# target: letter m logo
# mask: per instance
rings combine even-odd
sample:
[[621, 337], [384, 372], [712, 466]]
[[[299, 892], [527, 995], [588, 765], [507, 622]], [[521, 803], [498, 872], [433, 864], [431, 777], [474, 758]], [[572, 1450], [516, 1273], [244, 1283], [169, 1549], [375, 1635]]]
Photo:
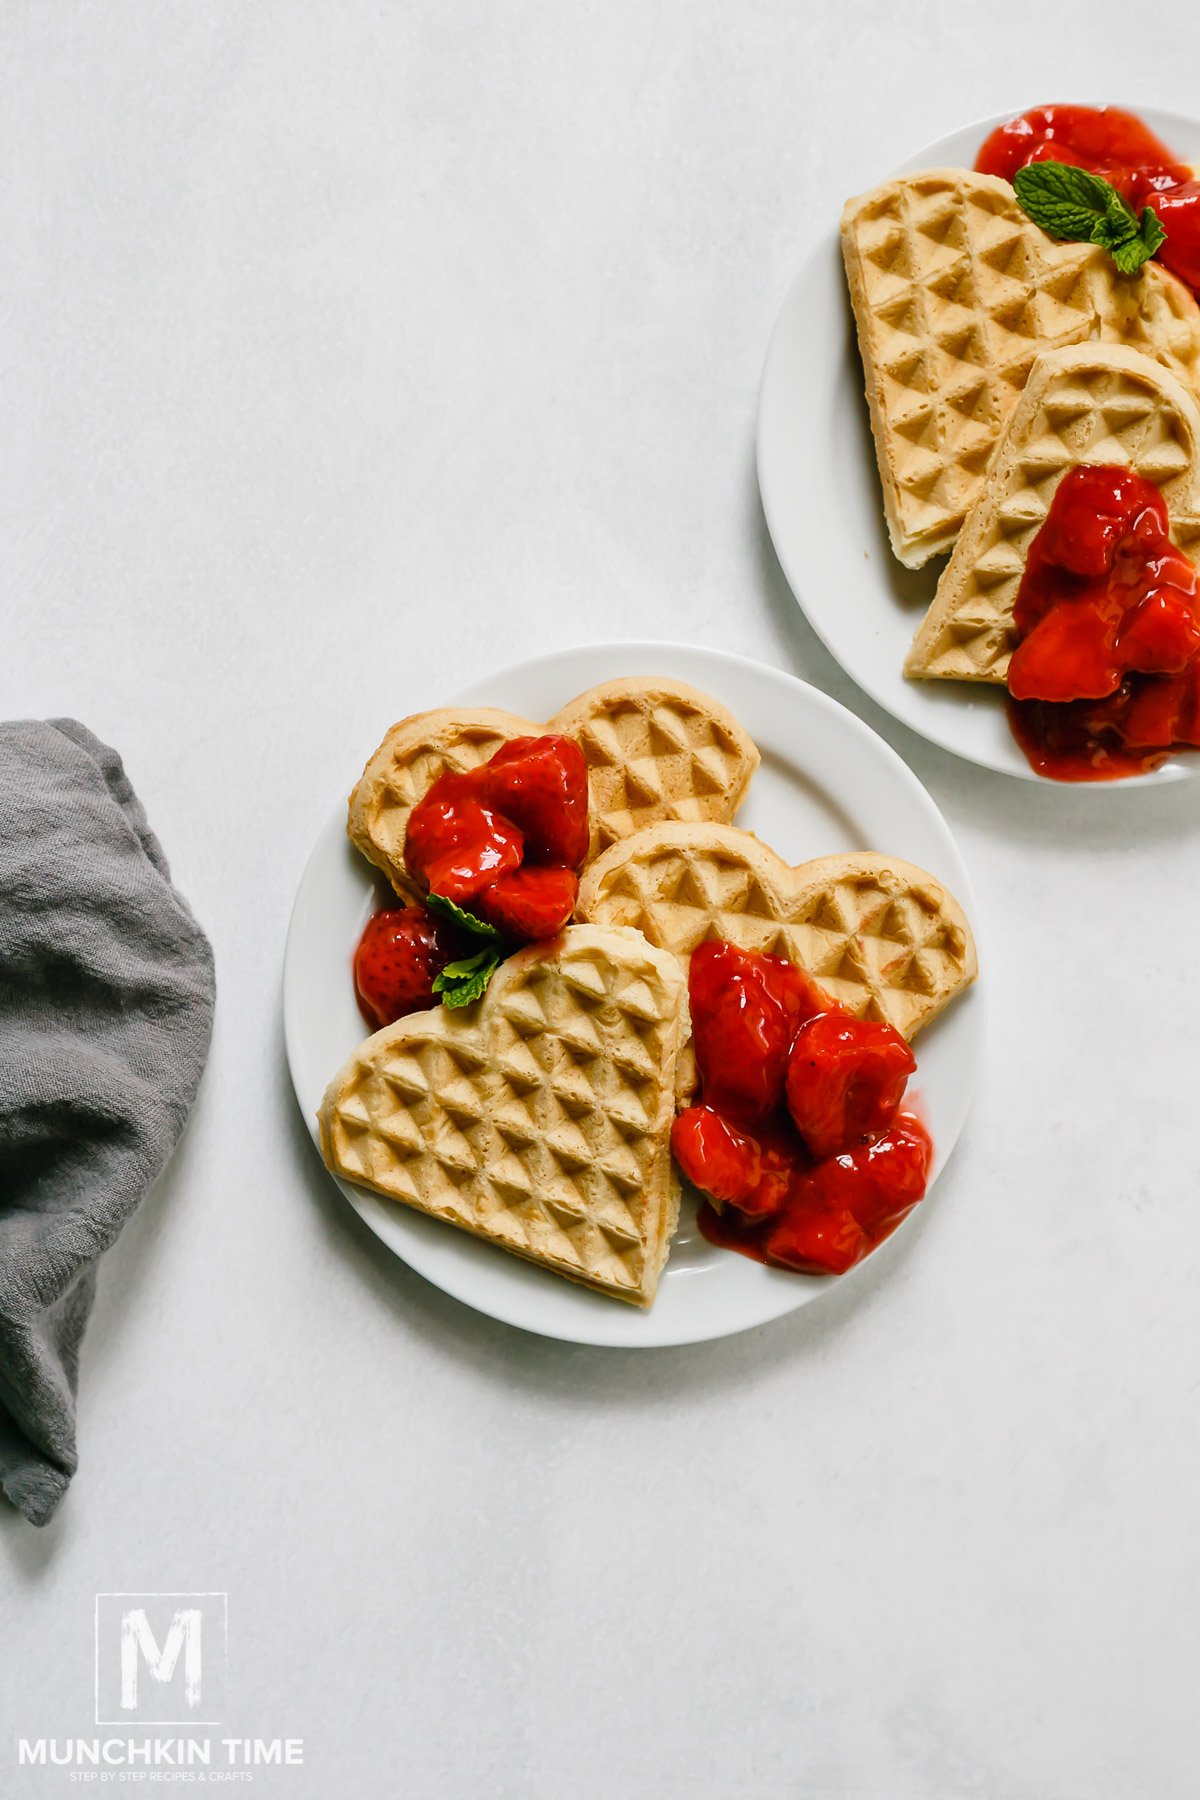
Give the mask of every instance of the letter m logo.
[[186, 1707], [194, 1714], [198, 1713], [201, 1701], [202, 1671], [202, 1611], [194, 1607], [175, 1610], [163, 1647], [160, 1652], [144, 1607], [136, 1607], [125, 1611], [122, 1616], [121, 1653], [121, 1709], [137, 1713], [139, 1668], [143, 1659], [151, 1678], [164, 1685], [171, 1681], [183, 1647], [184, 1653], [184, 1694]]
[[225, 1594], [108, 1593], [95, 1596], [96, 1723], [220, 1724], [224, 1704], [227, 1601]]

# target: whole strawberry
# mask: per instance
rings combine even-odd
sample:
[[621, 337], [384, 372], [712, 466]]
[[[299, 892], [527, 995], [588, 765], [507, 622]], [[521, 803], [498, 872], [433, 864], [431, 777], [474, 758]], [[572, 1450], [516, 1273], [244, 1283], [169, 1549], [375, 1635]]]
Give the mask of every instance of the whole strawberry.
[[354, 982], [361, 1012], [373, 1030], [381, 1029], [409, 1013], [429, 1008], [438, 1002], [432, 983], [444, 967], [464, 954], [465, 938], [454, 926], [419, 904], [379, 910], [367, 921], [354, 956]]

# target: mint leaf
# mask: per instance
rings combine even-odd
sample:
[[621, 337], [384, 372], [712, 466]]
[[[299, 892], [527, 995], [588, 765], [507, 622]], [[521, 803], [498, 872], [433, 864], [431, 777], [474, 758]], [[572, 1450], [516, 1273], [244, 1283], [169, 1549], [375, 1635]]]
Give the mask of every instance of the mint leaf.
[[1152, 253], [1140, 236], [1136, 236], [1109, 248], [1114, 262], [1119, 272], [1128, 275], [1134, 274], [1150, 257]]
[[459, 907], [455, 902], [443, 896], [431, 893], [426, 896], [425, 903], [430, 910], [448, 920], [464, 932], [485, 943], [502, 943], [502, 935], [494, 926]]
[[440, 994], [444, 1005], [451, 1008], [458, 1008], [472, 1003], [481, 997], [502, 959], [500, 952], [493, 947], [487, 947], [471, 957], [447, 964], [434, 979], [433, 986], [434, 992]]
[[484, 946], [474, 954], [447, 964], [434, 979], [433, 988], [447, 1007], [458, 1008], [472, 1003], [481, 997], [505, 954], [504, 937], [494, 926], [470, 913], [445, 896], [429, 893], [425, 903], [431, 911], [450, 922], [472, 940]]
[[1148, 254], [1153, 255], [1165, 241], [1167, 234], [1158, 216], [1150, 206], [1143, 208], [1140, 219], [1140, 236], [1148, 248]]
[[1058, 239], [1093, 243], [1109, 252], [1119, 272], [1131, 275], [1154, 254], [1166, 235], [1156, 214], [1147, 206], [1139, 217], [1112, 185], [1092, 172], [1070, 165], [1049, 161], [1028, 164], [1014, 174], [1013, 183], [1019, 204], [1033, 222]]
[[1111, 249], [1138, 236], [1139, 227], [1137, 216], [1115, 189], [1111, 189], [1106, 202], [1104, 216], [1093, 230], [1093, 241]]
[[1110, 218], [1109, 207], [1114, 199], [1127, 214], [1136, 232], [1137, 221], [1109, 183], [1085, 170], [1056, 162], [1032, 162], [1015, 173], [1013, 183], [1019, 203], [1030, 218], [1050, 234], [1071, 241], [1092, 242], [1097, 224], [1116, 222]]

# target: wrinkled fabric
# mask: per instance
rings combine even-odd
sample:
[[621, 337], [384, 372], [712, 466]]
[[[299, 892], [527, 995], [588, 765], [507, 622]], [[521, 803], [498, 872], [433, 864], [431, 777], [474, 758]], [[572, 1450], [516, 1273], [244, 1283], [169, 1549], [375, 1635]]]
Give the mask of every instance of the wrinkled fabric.
[[97, 1265], [172, 1154], [190, 1113], [207, 1057], [216, 992], [208, 939], [171, 883], [168, 866], [116, 754], [75, 721], [0, 723], [0, 1488], [35, 1525], [50, 1520], [76, 1468], [76, 1400], [79, 1351], [95, 1290]]

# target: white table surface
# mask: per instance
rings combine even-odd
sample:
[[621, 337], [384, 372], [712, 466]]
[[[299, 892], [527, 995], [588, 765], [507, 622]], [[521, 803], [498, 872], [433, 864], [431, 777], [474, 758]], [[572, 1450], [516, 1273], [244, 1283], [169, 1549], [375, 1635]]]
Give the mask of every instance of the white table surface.
[[[305, 1767], [260, 1773], [255, 1791], [289, 1796], [893, 1800], [1175, 1800], [1197, 1792], [1200, 1183], [1195, 1152], [1197, 792], [1063, 793], [980, 773], [920, 743], [867, 704], [816, 644], [783, 585], [761, 522], [751, 450], [757, 381], [770, 327], [811, 231], [903, 154], [974, 115], [1076, 93], [1195, 110], [1200, 23], [1193, 5], [1163, 0], [1136, 25], [1118, 4], [657, 4], [117, 3], [14, 5], [0, 19], [0, 234], [4, 247], [1, 715], [75, 713], [117, 746], [216, 949], [220, 995], [213, 1059], [178, 1157], [106, 1263], [81, 1375], [79, 1476], [48, 1530], [0, 1513], [0, 1792], [62, 1793], [68, 1772], [17, 1769], [17, 1737], [92, 1735], [92, 1604], [96, 1590], [228, 1590], [231, 1734], [305, 1737]], [[695, 1349], [627, 1355], [557, 1346], [479, 1319], [412, 1276], [362, 1229], [325, 1177], [293, 1105], [280, 1045], [280, 957], [290, 901], [314, 834], [391, 719], [533, 649], [632, 635], [687, 638], [771, 660], [821, 684], [889, 735], [947, 811], [977, 884], [992, 988], [991, 1047], [971, 1126], [934, 1200], [884, 1270], [761, 1332]]]

